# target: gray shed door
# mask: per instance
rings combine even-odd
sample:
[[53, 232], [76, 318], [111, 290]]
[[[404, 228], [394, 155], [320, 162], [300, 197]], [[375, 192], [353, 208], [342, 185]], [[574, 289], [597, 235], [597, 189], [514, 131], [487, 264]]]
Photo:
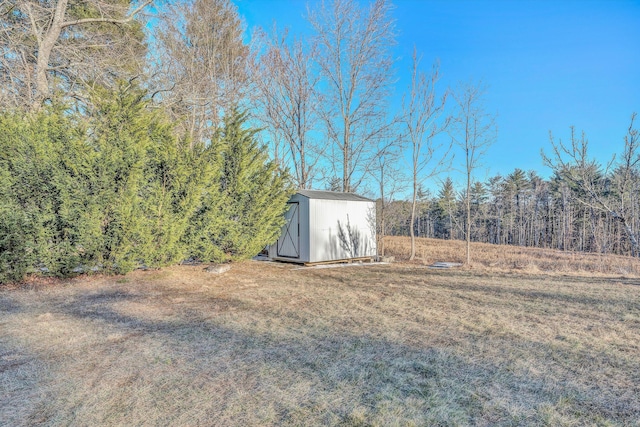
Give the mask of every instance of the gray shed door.
[[281, 257], [300, 258], [299, 214], [299, 202], [288, 202], [289, 208], [285, 216], [287, 222], [284, 228], [284, 231], [277, 243], [277, 256]]

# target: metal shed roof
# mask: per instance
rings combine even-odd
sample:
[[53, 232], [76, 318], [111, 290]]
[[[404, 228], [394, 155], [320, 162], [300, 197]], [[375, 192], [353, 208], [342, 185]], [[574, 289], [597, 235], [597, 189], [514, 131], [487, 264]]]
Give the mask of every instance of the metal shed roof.
[[363, 201], [372, 202], [373, 200], [358, 195], [353, 193], [348, 193], [328, 191], [314, 190], [298, 190], [297, 193], [301, 195], [310, 199], [340, 200], [355, 201]]

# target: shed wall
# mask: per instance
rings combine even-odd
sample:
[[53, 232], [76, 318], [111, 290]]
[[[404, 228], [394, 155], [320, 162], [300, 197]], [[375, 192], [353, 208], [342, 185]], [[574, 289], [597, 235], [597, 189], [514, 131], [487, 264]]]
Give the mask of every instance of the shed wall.
[[310, 199], [304, 196], [300, 196], [300, 262], [311, 262], [310, 253], [310, 224], [309, 220], [310, 214]]
[[375, 220], [375, 202], [339, 200], [311, 199], [309, 203], [309, 262], [319, 262], [364, 257], [372, 257], [376, 255]]

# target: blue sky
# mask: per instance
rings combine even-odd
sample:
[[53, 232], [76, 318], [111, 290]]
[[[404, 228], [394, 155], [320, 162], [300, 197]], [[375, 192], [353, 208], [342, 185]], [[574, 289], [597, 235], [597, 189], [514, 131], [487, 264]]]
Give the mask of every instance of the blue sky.
[[[515, 168], [535, 170], [545, 177], [550, 173], [541, 163], [540, 149], [549, 149], [549, 130], [557, 137], [568, 139], [570, 125], [586, 132], [594, 156], [605, 164], [614, 152], [621, 152], [625, 133], [632, 111], [640, 112], [640, 1], [564, 1], [396, 0], [393, 14], [398, 32], [398, 43], [395, 47], [398, 98], [408, 83], [411, 52], [414, 44], [422, 55], [425, 72], [436, 58], [440, 60], [443, 83], [454, 89], [459, 82], [481, 81], [487, 86], [486, 109], [497, 114], [498, 140], [487, 152], [483, 168], [476, 175], [480, 180], [498, 173], [508, 174]], [[312, 8], [315, 1], [255, 0], [234, 0], [249, 29], [255, 26], [270, 28], [276, 21], [279, 28], [287, 26], [294, 35], [309, 32], [305, 17], [308, 3]]]

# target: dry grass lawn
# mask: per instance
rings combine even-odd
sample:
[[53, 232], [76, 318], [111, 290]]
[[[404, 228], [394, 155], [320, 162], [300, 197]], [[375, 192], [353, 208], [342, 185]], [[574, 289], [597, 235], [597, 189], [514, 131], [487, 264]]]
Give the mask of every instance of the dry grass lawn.
[[295, 270], [291, 265], [251, 261], [237, 265], [223, 276], [212, 276], [198, 267], [177, 267], [116, 277], [80, 278], [56, 284], [32, 283], [15, 289], [0, 289], [0, 425], [239, 425], [459, 425], [640, 426], [640, 280], [631, 278], [519, 274], [466, 270], [435, 271], [413, 264]]
[[[636, 276], [640, 277], [640, 258], [607, 254], [574, 252], [504, 245], [497, 245], [478, 243], [472, 243], [472, 268], [478, 270], [507, 272], [542, 273], [547, 274], [559, 273], [573, 275], [582, 275], [587, 274]], [[452, 241], [436, 239], [418, 238], [416, 244], [417, 264], [430, 264], [440, 261], [465, 262], [465, 242], [457, 240]], [[408, 260], [410, 252], [410, 237], [388, 236], [385, 239], [386, 254], [394, 256], [401, 260]]]

